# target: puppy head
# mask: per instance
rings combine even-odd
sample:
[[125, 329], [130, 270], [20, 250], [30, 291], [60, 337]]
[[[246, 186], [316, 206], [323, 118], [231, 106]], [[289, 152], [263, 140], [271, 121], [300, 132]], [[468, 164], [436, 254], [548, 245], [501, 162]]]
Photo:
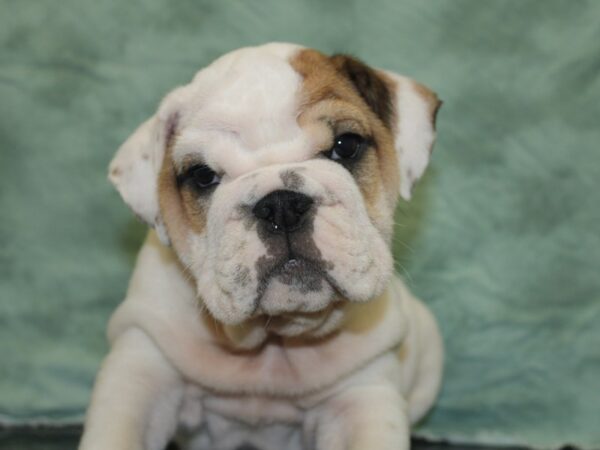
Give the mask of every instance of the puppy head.
[[399, 195], [409, 200], [413, 183], [424, 173], [435, 137], [434, 122], [439, 103], [436, 96], [424, 86], [394, 73], [374, 69], [344, 54], [331, 57], [291, 44], [271, 44], [229, 53], [196, 74], [191, 83], [168, 93], [157, 111], [121, 147], [111, 164], [109, 177], [133, 211], [157, 231], [162, 241], [171, 245], [196, 282], [198, 295], [213, 317], [223, 324], [227, 338], [246, 348], [261, 343], [267, 332], [283, 335], [322, 335], [336, 328], [343, 320], [345, 303], [366, 301], [382, 293], [393, 269], [390, 247], [395, 205]]

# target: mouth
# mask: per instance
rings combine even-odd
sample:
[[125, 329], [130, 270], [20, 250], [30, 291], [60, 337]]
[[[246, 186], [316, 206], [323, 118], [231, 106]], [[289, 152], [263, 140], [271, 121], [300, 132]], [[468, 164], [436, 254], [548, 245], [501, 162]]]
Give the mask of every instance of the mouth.
[[[297, 317], [301, 318], [302, 314], [317, 314], [327, 309], [333, 298], [339, 298], [338, 293], [327, 272], [327, 265], [321, 261], [317, 262], [302, 256], [290, 255], [283, 258], [270, 260], [268, 270], [264, 271], [259, 283], [254, 303], [253, 317], [265, 316], [270, 318], [277, 317], [277, 322]], [[264, 268], [265, 261], [258, 261]]]
[[327, 279], [326, 269], [320, 264], [314, 262], [307, 258], [291, 255], [287, 259], [283, 259], [279, 261], [272, 262], [270, 268], [263, 276], [259, 284], [258, 292], [256, 302], [258, 305], [264, 295], [271, 281], [276, 280], [293, 290], [303, 294], [322, 289], [322, 282]]
[[317, 290], [321, 288], [321, 281], [326, 275], [324, 269], [317, 264], [305, 258], [291, 256], [288, 260], [275, 267], [270, 276], [279, 278], [282, 283], [292, 286], [298, 286], [301, 292], [304, 290], [307, 291]]
[[276, 315], [261, 314], [242, 325], [226, 326], [222, 329], [228, 339], [228, 343], [241, 350], [252, 350], [260, 347], [267, 342], [281, 342], [281, 339], [301, 339], [301, 341], [285, 341], [289, 344], [295, 343], [301, 345], [309, 341], [321, 339], [335, 332], [343, 317], [343, 303], [336, 302], [319, 311], [310, 313], [287, 313]]
[[291, 337], [311, 333], [316, 330], [320, 329], [327, 320], [337, 305], [331, 304], [326, 307], [318, 311], [307, 313], [285, 313], [277, 315], [266, 315], [262, 317], [265, 331], [272, 335], [286, 336]]

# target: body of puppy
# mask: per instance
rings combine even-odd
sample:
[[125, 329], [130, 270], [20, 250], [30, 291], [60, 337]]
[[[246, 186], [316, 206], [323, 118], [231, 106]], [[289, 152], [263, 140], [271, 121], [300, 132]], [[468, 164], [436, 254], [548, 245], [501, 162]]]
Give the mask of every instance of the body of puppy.
[[270, 44], [229, 53], [198, 73], [191, 83], [169, 93], [156, 113], [125, 142], [111, 163], [110, 178], [134, 213], [153, 227], [140, 253], [125, 301], [110, 320], [109, 333], [112, 348], [97, 377], [80, 449], [162, 449], [173, 437], [188, 449], [235, 450], [249, 445], [261, 450], [281, 449], [360, 450], [409, 448], [409, 426], [423, 416], [437, 396], [442, 372], [442, 343], [433, 317], [393, 274], [391, 244], [394, 209], [399, 196], [410, 199], [411, 186], [424, 172], [435, 136], [434, 123], [439, 101], [427, 88], [399, 75], [371, 68], [345, 55], [329, 56], [292, 44]]

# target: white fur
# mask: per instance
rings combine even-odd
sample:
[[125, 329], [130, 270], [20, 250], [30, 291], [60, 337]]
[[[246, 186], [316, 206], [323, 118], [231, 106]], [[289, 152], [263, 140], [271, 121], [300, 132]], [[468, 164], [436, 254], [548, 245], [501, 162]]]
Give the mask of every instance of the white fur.
[[255, 169], [267, 161], [272, 164], [274, 158], [280, 157], [284, 147], [286, 156], [291, 151], [299, 152], [296, 160], [307, 156], [306, 147], [301, 131], [296, 121], [297, 105], [296, 95], [301, 84], [301, 76], [292, 69], [286, 59], [298, 48], [294, 47], [287, 48], [289, 55], [282, 51], [286, 47], [274, 47], [239, 50], [217, 61], [207, 69], [200, 71], [188, 87], [188, 95], [194, 98], [182, 112], [185, 127], [178, 138], [173, 157], [175, 162], [190, 154], [198, 153], [212, 167], [234, 178]]
[[[243, 177], [224, 183], [214, 194], [208, 216], [206, 232], [201, 235], [190, 234], [189, 253], [190, 269], [197, 280], [197, 288], [209, 310], [219, 320], [228, 324], [238, 324], [248, 319], [253, 310], [253, 303], [259, 280], [254, 265], [258, 256], [264, 254], [264, 247], [257, 235], [254, 227], [249, 229], [239, 211], [240, 207], [251, 209], [257, 200], [272, 191], [284, 188], [280, 174], [294, 170], [305, 181], [300, 191], [321, 202], [314, 220], [313, 238], [324, 259], [335, 263], [327, 273], [352, 301], [366, 301], [382, 292], [392, 270], [392, 259], [381, 231], [373, 225], [360, 201], [361, 194], [349, 173], [338, 164], [322, 160], [310, 160], [302, 163], [293, 164], [271, 165], [253, 172], [254, 177]], [[322, 310], [328, 305], [330, 294], [322, 292], [310, 304], [312, 308], [303, 312]], [[241, 266], [249, 269], [249, 280], [245, 285], [236, 280], [236, 270]], [[269, 304], [268, 290], [263, 304]], [[306, 301], [302, 295], [297, 301]]]
[[109, 178], [130, 208], [144, 221], [153, 226], [158, 215], [157, 180], [158, 169], [161, 163], [155, 160], [161, 157], [160, 151], [162, 147], [158, 133], [157, 117], [153, 116], [140, 125], [136, 131], [127, 139], [117, 152], [109, 168]]
[[[264, 445], [263, 449], [298, 448], [303, 438], [316, 443], [316, 449], [338, 449], [406, 448], [409, 423], [414, 423], [429, 409], [439, 389], [442, 360], [442, 346], [435, 322], [422, 304], [411, 295], [397, 277], [379, 299], [352, 306], [344, 327], [336, 338], [308, 347], [269, 345], [259, 354], [231, 353], [216, 342], [211, 330], [211, 321], [201, 314], [195, 301], [195, 287], [185, 275], [173, 251], [164, 247], [151, 232], [139, 256], [126, 299], [112, 318], [109, 329], [113, 350], [99, 375], [87, 419], [82, 449], [105, 448], [123, 449], [141, 448], [140, 439], [149, 422], [150, 409], [157, 408], [154, 414], [161, 416], [164, 428], [155, 441], [162, 444], [174, 431], [168, 416], [176, 409], [180, 412], [179, 422], [187, 425], [188, 440], [208, 422], [226, 424], [237, 437], [236, 446], [247, 440]], [[309, 436], [292, 438], [298, 446], [284, 444], [276, 439], [283, 434], [280, 428], [251, 432], [252, 426], [278, 423], [287, 428], [290, 435], [301, 431]], [[142, 375], [142, 384], [148, 393], [143, 395], [135, 387], [139, 382], [135, 370], [171, 381], [152, 383], [153, 378]], [[398, 422], [392, 432], [379, 430], [379, 422], [386, 423], [391, 420]], [[198, 437], [207, 446], [190, 448], [219, 448], [216, 434], [210, 442]], [[343, 439], [338, 447], [329, 445], [329, 434]], [[159, 400], [161, 397], [175, 399], [176, 405]], [[362, 446], [349, 446], [355, 435]], [[318, 423], [318, 430], [310, 429], [313, 419]], [[137, 339], [130, 339], [130, 330], [136, 330]], [[247, 424], [249, 428], [232, 425], [239, 422]], [[148, 358], [151, 344], [155, 356]], [[129, 444], [118, 444], [120, 438]], [[146, 448], [159, 448], [155, 444]]]
[[398, 119], [395, 142], [400, 170], [400, 194], [405, 200], [410, 200], [414, 183], [422, 176], [429, 162], [432, 147], [435, 140], [435, 134], [434, 125], [431, 120], [431, 110], [427, 102], [417, 91], [413, 80], [385, 70], [386, 75], [393, 79], [397, 85], [395, 95], [395, 102]]
[[[140, 253], [125, 301], [116, 311], [108, 327], [112, 349], [97, 379], [80, 449], [159, 449], [179, 430], [179, 439], [187, 448], [232, 450], [246, 442], [263, 449], [367, 450], [408, 448], [410, 426], [430, 408], [439, 388], [442, 366], [442, 344], [434, 319], [396, 277], [390, 282], [393, 266], [389, 245], [394, 217], [382, 191], [376, 200], [377, 214], [369, 216], [354, 178], [338, 163], [313, 157], [316, 146], [329, 136], [314, 123], [303, 128], [297, 122], [301, 78], [288, 61], [300, 47], [285, 43], [233, 51], [197, 74], [191, 84], [176, 89], [167, 96], [156, 113], [123, 144], [111, 164], [110, 177], [128, 205], [157, 231], [151, 232]], [[250, 211], [263, 196], [286, 187], [284, 174], [292, 172], [303, 181], [293, 189], [316, 200], [310, 238], [323, 262], [324, 280], [320, 288], [303, 293], [274, 278], [268, 281], [260, 303], [255, 299], [260, 281], [258, 260], [270, 255]], [[172, 158], [176, 167], [192, 160], [208, 164], [223, 176], [219, 187], [212, 193], [203, 233], [188, 231], [187, 242], [176, 251], [166, 246], [168, 237], [158, 204], [157, 181], [170, 128], [175, 123], [177, 132]], [[426, 166], [433, 135], [426, 106], [408, 79], [392, 75], [396, 79], [399, 123], [396, 138], [401, 174], [401, 194], [408, 199], [412, 182], [420, 176]], [[257, 305], [273, 318], [265, 323], [256, 313]], [[268, 340], [270, 331], [279, 334], [278, 340]], [[246, 269], [243, 284], [240, 280], [240, 268]]]
[[175, 112], [181, 108], [186, 93], [183, 88], [177, 88], [167, 95], [161, 104], [157, 113], [144, 122], [122, 145], [118, 150], [109, 167], [109, 179], [117, 189], [125, 202], [134, 212], [138, 217], [156, 230], [159, 237], [165, 245], [169, 245], [169, 240], [159, 211], [157, 187], [158, 174], [162, 165], [168, 130], [170, 122], [176, 120]]

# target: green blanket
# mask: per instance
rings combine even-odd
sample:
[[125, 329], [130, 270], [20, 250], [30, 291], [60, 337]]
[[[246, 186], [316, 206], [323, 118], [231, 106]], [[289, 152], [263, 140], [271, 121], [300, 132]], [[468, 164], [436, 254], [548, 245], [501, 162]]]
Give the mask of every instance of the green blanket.
[[81, 420], [97, 367], [107, 348], [103, 332], [110, 313], [121, 300], [144, 231], [105, 180], [106, 166], [117, 147], [153, 110], [166, 90], [188, 81], [196, 70], [230, 49], [275, 40], [297, 42], [329, 52], [351, 52], [374, 65], [402, 72], [433, 87], [445, 102], [438, 119], [439, 138], [429, 172], [417, 189], [413, 202], [399, 206], [396, 248], [398, 268], [414, 291], [430, 305], [441, 323], [447, 348], [445, 385], [437, 407], [416, 432], [423, 436], [465, 442], [521, 444], [549, 448], [569, 443], [592, 449], [600, 448], [600, 2], [560, 1], [447, 2], [351, 1], [178, 1], [62, 0], [58, 2], [0, 0], [0, 356], [0, 423], [73, 423]]

